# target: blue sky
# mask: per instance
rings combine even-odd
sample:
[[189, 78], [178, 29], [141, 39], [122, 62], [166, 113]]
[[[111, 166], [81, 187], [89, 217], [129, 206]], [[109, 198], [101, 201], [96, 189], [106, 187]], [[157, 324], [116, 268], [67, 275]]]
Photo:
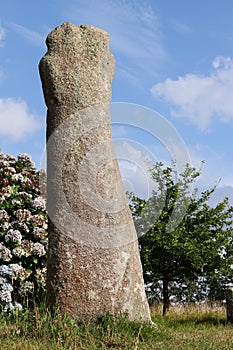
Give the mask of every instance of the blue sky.
[[[46, 112], [38, 70], [38, 63], [46, 51], [45, 39], [51, 30], [67, 21], [77, 25], [90, 24], [106, 30], [110, 35], [110, 47], [116, 59], [116, 71], [112, 86], [112, 101], [129, 103], [143, 106], [159, 113], [179, 134], [188, 150], [193, 165], [199, 167], [203, 159], [205, 163], [200, 186], [212, 186], [221, 178], [218, 188], [217, 199], [226, 195], [233, 199], [232, 153], [233, 143], [232, 137], [233, 129], [233, 4], [232, 0], [178, 1], [160, 0], [137, 1], [129, 0], [92, 1], [84, 0], [52, 0], [48, 1], [10, 0], [0, 2], [0, 147], [3, 152], [16, 155], [25, 152], [30, 154], [39, 166], [45, 143], [45, 118]], [[124, 135], [124, 140], [115, 146], [118, 153], [123, 143], [128, 156], [137, 157], [140, 152], [152, 152], [154, 160], [164, 160], [163, 150], [156, 142], [133, 129], [123, 127], [114, 130], [114, 136]], [[128, 182], [133, 181], [134, 172], [130, 175], [130, 165], [121, 161], [122, 173]], [[142, 185], [138, 176], [138, 186]]]

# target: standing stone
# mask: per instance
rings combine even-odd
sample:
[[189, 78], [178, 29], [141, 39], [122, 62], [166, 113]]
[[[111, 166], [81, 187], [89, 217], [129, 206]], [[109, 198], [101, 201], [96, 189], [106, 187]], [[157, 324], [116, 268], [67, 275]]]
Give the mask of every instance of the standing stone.
[[96, 319], [108, 312], [112, 314], [127, 314], [130, 320], [150, 321], [150, 313], [145, 293], [137, 237], [114, 152], [111, 132], [110, 111], [111, 87], [115, 66], [114, 58], [109, 50], [109, 35], [102, 30], [88, 25], [75, 26], [69, 23], [65, 23], [52, 31], [47, 38], [48, 51], [42, 59], [39, 66], [47, 112], [47, 204], [49, 219], [49, 243], [47, 267], [47, 291], [48, 303], [52, 306], [57, 306], [62, 310], [76, 318], [84, 320]]

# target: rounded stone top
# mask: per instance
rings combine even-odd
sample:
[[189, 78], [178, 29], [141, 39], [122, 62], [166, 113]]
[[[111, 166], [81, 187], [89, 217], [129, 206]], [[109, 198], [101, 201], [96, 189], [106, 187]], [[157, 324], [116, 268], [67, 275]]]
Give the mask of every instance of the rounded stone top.
[[65, 23], [57, 27], [48, 35], [46, 40], [46, 44], [49, 50], [58, 49], [63, 49], [63, 45], [69, 45], [72, 41], [72, 45], [78, 42], [81, 38], [85, 36], [100, 41], [105, 41], [109, 43], [110, 38], [108, 33], [102, 29], [94, 26], [85, 24], [77, 26], [69, 22], [65, 22]]
[[48, 36], [46, 40], [48, 51], [41, 60], [39, 66], [45, 100], [48, 109], [53, 108], [59, 103], [59, 109], [66, 105], [66, 113], [68, 112], [67, 107], [72, 114], [76, 109], [81, 109], [96, 104], [110, 102], [111, 98], [111, 85], [114, 74], [115, 66], [115, 60], [109, 49], [109, 42], [110, 38], [107, 32], [99, 28], [89, 25], [83, 25], [77, 26], [67, 22], [55, 28]]

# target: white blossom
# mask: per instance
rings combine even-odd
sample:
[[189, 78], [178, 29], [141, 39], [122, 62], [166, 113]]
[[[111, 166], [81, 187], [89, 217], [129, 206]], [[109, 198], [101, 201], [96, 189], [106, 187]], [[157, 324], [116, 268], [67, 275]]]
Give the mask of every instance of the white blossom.
[[19, 199], [13, 199], [11, 202], [13, 206], [22, 205], [22, 201]]
[[9, 220], [10, 217], [9, 216], [6, 210], [0, 210], [0, 221], [2, 219]]
[[6, 155], [6, 159], [11, 166], [14, 165], [15, 165], [16, 161], [16, 158], [12, 155]]
[[31, 217], [31, 221], [35, 224], [45, 229], [47, 229], [47, 227], [46, 218], [42, 215], [36, 215], [38, 214], [34, 215]]
[[13, 175], [11, 174], [16, 174], [16, 172], [15, 168], [9, 166], [4, 168], [4, 173], [6, 174]]
[[27, 233], [31, 232], [30, 231], [29, 227], [28, 226], [25, 222], [19, 221], [21, 222], [17, 222], [17, 227], [26, 232]]
[[22, 310], [22, 305], [20, 303], [14, 302], [16, 303], [8, 302], [7, 302], [4, 307], [4, 311], [7, 312], [7, 311], [20, 310], [18, 311]]
[[8, 275], [8, 271], [9, 269], [8, 265], [0, 265], [0, 276], [7, 276]]
[[7, 230], [11, 227], [11, 223], [7, 222], [2, 223], [4, 224], [0, 224], [0, 226], [4, 232], [5, 231]]
[[32, 198], [32, 194], [28, 193], [24, 191], [20, 191], [22, 192], [19, 192], [19, 196], [21, 196], [21, 198], [27, 198], [31, 199]]
[[14, 306], [12, 302], [10, 301], [6, 303], [4, 307], [4, 311], [6, 312], [15, 310], [14, 309]]
[[5, 167], [9, 167], [10, 165], [11, 164], [7, 161], [8, 160], [0, 159], [0, 167], [5, 168]]
[[5, 187], [4, 190], [4, 196], [5, 198], [3, 199], [9, 198], [12, 194], [14, 192], [14, 188], [11, 186], [9, 185]]
[[0, 242], [0, 260], [2, 260], [6, 262], [10, 261], [12, 257], [11, 251]]
[[5, 280], [2, 284], [1, 282], [0, 295], [0, 301], [6, 303], [10, 302], [12, 301], [12, 297], [11, 294], [13, 291], [13, 287], [11, 283], [6, 279]]
[[6, 282], [1, 285], [0, 294], [0, 300], [3, 302], [11, 302], [12, 298], [11, 294], [13, 290], [13, 287], [11, 283], [7, 282]]
[[33, 232], [34, 236], [42, 239], [46, 238], [47, 234], [47, 233], [44, 228], [41, 228], [36, 226], [36, 227], [33, 228]]
[[31, 214], [30, 210], [26, 209], [19, 209], [15, 211], [15, 216], [16, 216], [18, 220], [22, 221], [23, 220], [30, 220], [31, 216]]
[[13, 305], [15, 310], [17, 310], [21, 311], [23, 307], [22, 306], [20, 303], [15, 302], [14, 305]]
[[17, 264], [11, 264], [7, 265], [1, 265], [0, 268], [0, 276], [7, 277], [11, 279], [13, 278], [24, 277], [25, 273], [25, 269], [21, 266]]
[[23, 256], [27, 257], [31, 255], [32, 255], [33, 242], [32, 242], [28, 240], [23, 240], [21, 244], [21, 247], [23, 250], [24, 251]]
[[0, 276], [0, 286], [5, 283], [8, 282], [7, 278]]
[[32, 206], [36, 209], [40, 209], [45, 210], [46, 208], [46, 202], [44, 198], [42, 197], [38, 197], [36, 198], [35, 198], [32, 204]]
[[32, 253], [35, 255], [40, 257], [46, 255], [46, 251], [44, 246], [40, 243], [34, 243], [32, 250]]
[[24, 182], [25, 179], [23, 175], [19, 173], [15, 173], [17, 174], [13, 174], [11, 177], [12, 181], [20, 182]]
[[19, 246], [20, 247], [16, 247], [12, 250], [12, 254], [15, 256], [20, 258], [24, 256], [27, 256], [25, 250]]
[[16, 243], [21, 244], [22, 236], [20, 232], [21, 231], [10, 229], [5, 236], [5, 241], [8, 242]]
[[5, 196], [4, 195], [0, 195], [0, 203], [3, 203], [5, 200]]
[[40, 282], [45, 284], [46, 280], [47, 269], [48, 268], [44, 267], [41, 269], [38, 268], [36, 271], [35, 275], [36, 279], [40, 281]]
[[[0, 301], [5, 311], [22, 310], [22, 305], [18, 303], [16, 299], [21, 295], [16, 292], [15, 288], [19, 286], [18, 291], [22, 296], [34, 291], [34, 283], [27, 280], [32, 273], [34, 279], [42, 284], [46, 284], [46, 268], [43, 263], [47, 248], [47, 217], [45, 216], [46, 208], [46, 201], [42, 196], [38, 186], [38, 172], [34, 167], [35, 165], [30, 156], [25, 153], [19, 155], [17, 160], [11, 155], [6, 156], [0, 152], [0, 160], [1, 182], [0, 199], [1, 207], [5, 209], [9, 206], [10, 210], [0, 210], [0, 230], [2, 234], [0, 241]], [[27, 209], [17, 209], [18, 205]], [[43, 215], [37, 213], [43, 211]], [[31, 269], [31, 264], [38, 264], [34, 265]], [[17, 283], [13, 282], [17, 279]], [[27, 271], [30, 267], [30, 272]], [[31, 205], [32, 213], [30, 210]], [[12, 300], [14, 295], [14, 301]]]
[[1, 286], [1, 289], [2, 291], [11, 292], [13, 291], [13, 287], [11, 283], [10, 282], [6, 280]]
[[18, 157], [18, 162], [19, 162], [26, 166], [26, 167], [30, 167], [30, 168], [35, 166], [35, 164], [32, 160], [32, 157], [25, 153], [21, 153], [23, 154], [19, 154]]
[[26, 295], [31, 292], [33, 292], [34, 288], [34, 286], [33, 282], [29, 281], [25, 281], [21, 286], [19, 290], [19, 291], [22, 295]]
[[20, 173], [16, 173], [16, 174], [11, 175], [11, 180], [15, 182], [19, 182], [26, 186], [26, 187], [30, 187], [32, 184], [31, 180], [26, 176], [24, 176]]
[[32, 186], [32, 182], [28, 177], [24, 177], [24, 181], [22, 182], [25, 188], [26, 187], [31, 187]]

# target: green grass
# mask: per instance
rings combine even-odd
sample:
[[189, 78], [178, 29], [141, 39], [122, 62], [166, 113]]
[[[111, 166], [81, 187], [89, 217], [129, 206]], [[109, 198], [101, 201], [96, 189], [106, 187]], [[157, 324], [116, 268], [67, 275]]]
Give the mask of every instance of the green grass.
[[156, 323], [157, 327], [145, 324], [130, 322], [125, 318], [121, 317], [113, 318], [107, 315], [97, 322], [87, 323], [81, 323], [58, 313], [52, 316], [45, 307], [36, 308], [32, 311], [29, 310], [8, 315], [4, 313], [0, 313], [0, 350], [7, 350], [11, 349], [20, 350], [44, 350], [48, 349], [52, 350], [71, 349], [89, 350], [102, 349], [121, 349], [136, 350], [140, 349], [157, 350], [172, 350], [177, 349], [181, 350], [185, 349], [196, 350], [224, 350], [233, 348], [233, 325], [226, 324], [225, 309], [193, 308], [187, 308], [180, 310], [171, 310], [168, 315], [164, 317], [160, 316], [160, 310], [151, 310], [153, 321]]

